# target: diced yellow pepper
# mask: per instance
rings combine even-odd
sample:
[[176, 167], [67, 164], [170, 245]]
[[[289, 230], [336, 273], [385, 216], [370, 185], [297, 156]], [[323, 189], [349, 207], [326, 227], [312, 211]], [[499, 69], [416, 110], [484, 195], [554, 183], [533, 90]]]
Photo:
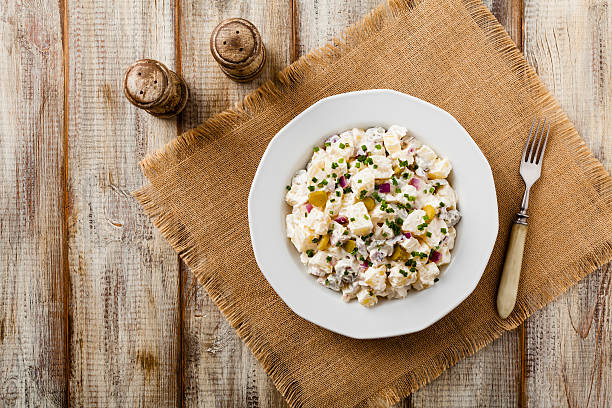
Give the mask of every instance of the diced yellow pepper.
[[375, 208], [376, 204], [373, 198], [371, 197], [365, 197], [362, 201], [367, 209], [368, 211], [372, 211]]
[[328, 195], [326, 192], [322, 191], [314, 191], [316, 192], [311, 192], [309, 195], [309, 201], [311, 204], [320, 208], [324, 208], [326, 204]]
[[325, 250], [328, 248], [329, 244], [329, 236], [327, 235], [323, 235], [320, 239], [318, 245], [318, 250]]
[[343, 247], [347, 252], [352, 253], [354, 250], [356, 246], [356, 244], [355, 240], [348, 240], [348, 241], [344, 243]]
[[428, 223], [432, 221], [436, 214], [436, 211], [434, 207], [430, 205], [427, 205], [423, 207], [424, 212], [425, 211], [427, 218], [426, 222]]

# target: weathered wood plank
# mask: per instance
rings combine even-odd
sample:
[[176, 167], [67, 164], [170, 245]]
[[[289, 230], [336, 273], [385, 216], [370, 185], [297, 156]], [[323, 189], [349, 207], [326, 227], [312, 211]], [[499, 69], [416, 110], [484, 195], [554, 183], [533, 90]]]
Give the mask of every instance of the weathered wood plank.
[[[180, 25], [180, 41], [182, 73], [191, 90], [190, 101], [180, 123], [180, 128], [184, 130], [193, 127], [238, 101], [290, 62], [290, 2], [283, 0], [262, 0], [255, 2], [214, 0], [210, 2], [183, 2], [181, 6]], [[230, 406], [267, 407], [285, 406], [284, 400], [275, 388], [260, 365], [189, 272], [184, 271], [184, 325], [183, 332], [184, 402], [185, 406], [226, 407]], [[209, 38], [215, 26], [225, 18], [242, 17], [252, 22], [261, 33], [267, 52], [267, 63], [262, 76], [247, 84], [234, 83], [224, 75], [210, 53]]]
[[68, 1], [69, 76], [68, 181], [68, 235], [71, 291], [70, 296], [71, 340], [70, 403], [75, 406], [178, 406], [178, 294], [179, 266], [176, 254], [153, 226], [130, 193], [146, 183], [137, 163], [147, 152], [160, 147], [176, 135], [176, 120], [156, 119], [130, 105], [122, 94], [122, 74], [130, 63], [145, 56], [163, 61], [172, 69], [175, 60], [174, 1], [88, 1]]
[[[488, 406], [507, 406], [516, 405], [516, 384], [518, 373], [518, 345], [516, 333], [507, 333], [494, 343], [475, 355], [461, 362], [446, 372], [439, 378], [398, 405], [398, 407], [409, 406], [473, 406], [478, 404]], [[309, 2], [300, 2], [299, 15], [299, 49], [301, 54], [315, 47], [323, 45], [334, 37], [339, 35], [345, 27], [358, 21], [381, 2], [374, 0], [355, 0], [329, 4], [328, 2], [314, 0], [314, 5]], [[512, 21], [512, 18], [504, 14], [509, 8], [496, 1], [488, 5], [500, 10], [498, 17], [501, 21]]]
[[484, 0], [483, 2], [495, 16], [497, 19], [503, 26], [517, 46], [522, 51], [524, 38], [523, 31], [524, 0]]
[[[525, 0], [525, 54], [551, 92], [555, 95], [591, 149], [610, 171], [612, 167], [611, 111], [612, 53], [612, 0], [546, 1]], [[560, 406], [583, 407], [612, 407], [612, 347], [610, 342], [612, 335], [610, 304], [610, 279], [612, 268], [608, 265], [588, 277], [527, 321], [526, 325], [527, 337], [526, 350], [527, 404], [534, 407]]]
[[26, 3], [12, 0], [0, 3], [0, 139], [0, 403], [4, 406], [64, 406], [67, 400], [64, 287], [63, 216], [62, 170], [65, 151], [62, 143], [64, 86], [61, 12], [58, 2], [35, 1]]
[[314, 49], [324, 45], [334, 38], [339, 36], [343, 31], [347, 27], [358, 22], [383, 1], [379, 0], [336, 0], [331, 2], [324, 0], [297, 0], [298, 33], [297, 38], [299, 56], [303, 55]]
[[[430, 384], [417, 392], [412, 396], [415, 407], [442, 406], [455, 407], [466, 406], [478, 406], [499, 407], [516, 406], [520, 399], [521, 385], [521, 339], [522, 327], [515, 331], [508, 332], [476, 354], [460, 362]], [[520, 49], [522, 42], [522, 4], [521, 0], [486, 0], [485, 4], [505, 28]]]

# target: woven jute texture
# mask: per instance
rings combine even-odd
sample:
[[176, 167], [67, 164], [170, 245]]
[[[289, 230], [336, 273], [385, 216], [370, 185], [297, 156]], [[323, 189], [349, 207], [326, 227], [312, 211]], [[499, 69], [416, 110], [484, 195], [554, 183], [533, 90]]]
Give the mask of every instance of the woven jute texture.
[[[196, 129], [190, 130], [141, 162], [150, 184], [135, 193], [148, 215], [181, 256], [261, 363], [291, 406], [320, 407], [381, 406], [395, 402], [440, 375], [442, 371], [514, 327], [587, 274], [612, 259], [612, 182], [604, 167], [594, 159], [568, 119], [493, 16], [478, 0], [393, 0], [373, 11], [365, 20], [347, 30], [342, 37], [300, 59], [233, 108], [214, 117]], [[464, 126], [491, 164], [498, 196], [500, 231], [490, 262], [476, 290], [461, 305], [433, 326], [415, 334], [379, 340], [354, 340], [322, 329], [297, 317], [274, 292], [257, 267], [251, 248], [247, 218], [247, 196], [257, 165], [270, 139], [292, 118], [321, 98], [344, 92], [375, 88], [389, 88], [408, 93], [447, 110]], [[535, 115], [548, 117], [553, 123], [542, 177], [531, 194], [530, 225], [516, 309], [508, 320], [501, 320], [496, 313], [495, 298], [509, 230], [524, 189], [517, 167], [531, 122]]]

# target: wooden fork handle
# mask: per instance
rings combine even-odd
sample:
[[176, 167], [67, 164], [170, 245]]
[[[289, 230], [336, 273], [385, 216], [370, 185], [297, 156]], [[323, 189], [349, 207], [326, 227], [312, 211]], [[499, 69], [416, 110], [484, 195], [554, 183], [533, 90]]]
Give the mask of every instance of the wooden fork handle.
[[503, 269], [497, 296], [497, 309], [500, 316], [504, 319], [508, 317], [514, 308], [516, 300], [519, 282], [524, 249], [527, 232], [527, 224], [515, 223], [512, 228], [510, 238]]

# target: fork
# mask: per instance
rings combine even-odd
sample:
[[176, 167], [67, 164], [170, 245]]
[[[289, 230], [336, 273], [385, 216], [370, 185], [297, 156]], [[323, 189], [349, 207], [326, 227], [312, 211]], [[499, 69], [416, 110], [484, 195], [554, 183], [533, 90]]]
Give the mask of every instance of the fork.
[[520, 210], [517, 214], [516, 219], [511, 231], [509, 242], [497, 297], [497, 309], [500, 316], [504, 319], [508, 317], [514, 308], [516, 300], [527, 230], [527, 212], [530, 190], [534, 183], [540, 178], [544, 154], [547, 144], [550, 127], [550, 122], [545, 133], [546, 119], [542, 120], [535, 117], [531, 125], [528, 138], [524, 148], [520, 165], [520, 173], [525, 184], [525, 189]]

